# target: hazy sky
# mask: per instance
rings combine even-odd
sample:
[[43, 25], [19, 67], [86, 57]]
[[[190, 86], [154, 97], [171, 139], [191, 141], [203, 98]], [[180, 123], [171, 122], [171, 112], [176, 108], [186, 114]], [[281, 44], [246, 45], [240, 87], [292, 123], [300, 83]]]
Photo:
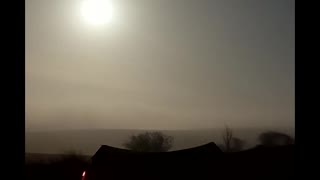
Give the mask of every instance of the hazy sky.
[[295, 43], [294, 0], [112, 0], [113, 16], [110, 22], [101, 26], [94, 26], [85, 22], [80, 13], [81, 0], [26, 0], [26, 130], [53, 129], [119, 128], [134, 129], [148, 128], [157, 129], [212, 128], [227, 125], [234, 127], [277, 126], [286, 127], [294, 127], [294, 93]]

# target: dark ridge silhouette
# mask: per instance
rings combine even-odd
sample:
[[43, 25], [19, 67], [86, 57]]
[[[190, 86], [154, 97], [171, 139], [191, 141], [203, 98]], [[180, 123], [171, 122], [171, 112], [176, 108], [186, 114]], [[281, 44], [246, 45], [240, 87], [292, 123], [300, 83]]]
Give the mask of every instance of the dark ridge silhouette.
[[193, 148], [175, 151], [163, 152], [140, 152], [117, 148], [105, 145], [102, 145], [93, 157], [91, 166], [86, 171], [86, 180], [119, 179], [183, 179], [208, 179], [209, 176], [213, 179], [264, 179], [288, 179], [293, 178], [293, 161], [294, 145], [278, 147], [272, 147], [258, 146], [249, 150], [238, 152], [223, 153], [214, 142]]
[[175, 151], [163, 152], [140, 152], [117, 148], [105, 145], [102, 145], [95, 155], [92, 158], [92, 165], [87, 171], [87, 179], [126, 179], [130, 178], [139, 179], [179, 179], [183, 177], [191, 177], [198, 168], [198, 170], [202, 169], [200, 175], [208, 174], [213, 166], [211, 166], [209, 170], [204, 164], [211, 163], [213, 159], [217, 159], [221, 157], [222, 151], [217, 147], [215, 143], [207, 143], [209, 144], [193, 148]]
[[91, 158], [91, 162], [89, 162], [79, 154], [72, 154], [66, 155], [50, 163], [34, 163], [26, 165], [26, 179], [40, 180], [80, 180], [83, 172], [87, 172], [84, 180], [117, 180], [122, 179], [157, 180], [170, 179], [174, 180], [183, 179], [225, 179], [229, 180], [240, 179], [253, 179], [271, 180], [277, 179], [281, 180], [286, 179], [294, 179], [294, 161], [295, 145], [291, 145], [271, 147], [260, 145], [250, 149], [238, 152], [222, 152], [215, 143], [212, 142], [198, 147], [174, 151], [164, 152], [141, 152], [118, 148], [106, 145], [102, 145], [95, 154]]

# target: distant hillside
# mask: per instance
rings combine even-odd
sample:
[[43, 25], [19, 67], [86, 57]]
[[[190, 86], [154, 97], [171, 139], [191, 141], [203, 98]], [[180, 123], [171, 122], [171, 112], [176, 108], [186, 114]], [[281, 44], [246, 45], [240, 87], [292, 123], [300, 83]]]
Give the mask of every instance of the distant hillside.
[[[122, 144], [131, 135], [136, 134], [141, 132], [145, 132], [145, 130], [136, 130], [114, 129], [90, 129], [86, 130], [71, 130], [40, 132], [26, 132], [26, 153], [60, 154], [66, 151], [73, 150], [86, 155], [93, 155], [103, 143], [104, 144], [116, 147], [123, 148]], [[184, 149], [205, 144], [212, 141], [217, 144], [221, 144], [221, 134], [224, 129], [201, 129], [199, 130], [163, 130], [164, 133], [174, 137], [174, 145], [172, 150]], [[275, 130], [286, 133], [294, 137], [294, 129], [257, 129], [249, 128], [247, 129], [233, 129], [235, 136], [244, 139], [246, 142], [246, 148], [249, 148], [257, 144], [257, 138], [260, 133], [267, 130]]]

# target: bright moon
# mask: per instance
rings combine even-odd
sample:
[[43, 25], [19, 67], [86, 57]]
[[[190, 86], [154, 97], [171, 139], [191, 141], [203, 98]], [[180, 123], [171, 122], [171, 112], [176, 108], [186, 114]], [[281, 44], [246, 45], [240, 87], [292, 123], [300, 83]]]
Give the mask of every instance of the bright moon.
[[106, 0], [84, 0], [82, 4], [81, 11], [83, 18], [89, 23], [95, 25], [102, 25], [108, 23], [112, 18], [112, 7], [110, 1]]

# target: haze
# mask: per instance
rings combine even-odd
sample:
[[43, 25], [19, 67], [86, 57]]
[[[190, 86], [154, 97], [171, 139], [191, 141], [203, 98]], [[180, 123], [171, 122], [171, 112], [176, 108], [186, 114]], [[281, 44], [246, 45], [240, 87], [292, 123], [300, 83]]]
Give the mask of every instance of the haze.
[[113, 18], [111, 22], [99, 27], [89, 25], [79, 16], [81, 0], [26, 0], [26, 131], [69, 129], [180, 129], [215, 128], [227, 125], [234, 127], [294, 127], [294, 53], [295, 49], [294, 40], [294, 0], [124, 0], [113, 0]]

